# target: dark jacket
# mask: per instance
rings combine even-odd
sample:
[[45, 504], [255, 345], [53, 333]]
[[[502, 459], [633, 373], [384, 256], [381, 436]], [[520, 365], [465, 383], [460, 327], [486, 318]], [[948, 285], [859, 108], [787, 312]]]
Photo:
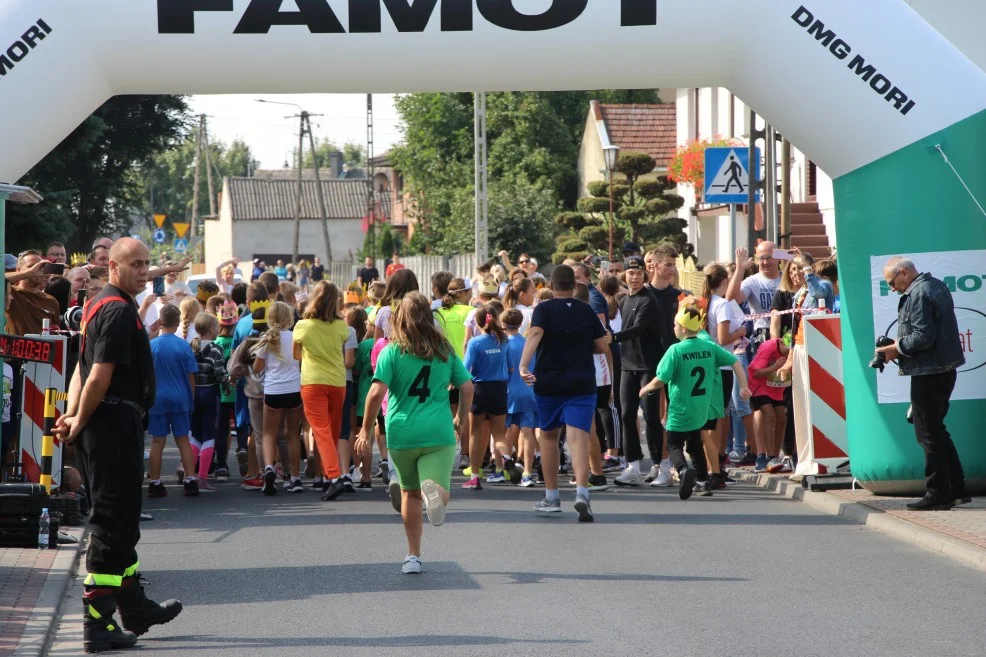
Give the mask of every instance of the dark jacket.
[[898, 308], [898, 331], [897, 348], [900, 355], [898, 362], [900, 374], [910, 376], [945, 373], [956, 369], [965, 363], [952, 297], [948, 287], [941, 281], [932, 277], [930, 273], [921, 273], [901, 297]]
[[660, 314], [657, 301], [649, 289], [643, 288], [637, 294], [625, 296], [621, 303], [621, 312], [623, 320], [623, 330], [613, 335], [613, 342], [621, 344], [621, 368], [625, 371], [648, 371], [653, 373], [663, 354]]

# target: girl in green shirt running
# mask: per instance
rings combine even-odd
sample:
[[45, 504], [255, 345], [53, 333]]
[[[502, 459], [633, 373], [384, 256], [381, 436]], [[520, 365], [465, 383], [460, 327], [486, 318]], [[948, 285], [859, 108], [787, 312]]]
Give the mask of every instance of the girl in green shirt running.
[[405, 574], [421, 573], [420, 553], [422, 529], [422, 497], [430, 523], [435, 526], [443, 524], [449, 496], [456, 441], [448, 391], [450, 384], [460, 390], [459, 422], [464, 423], [472, 402], [473, 390], [470, 374], [435, 324], [429, 300], [418, 292], [409, 292], [397, 306], [392, 317], [390, 342], [379, 355], [363, 415], [363, 423], [355, 445], [356, 452], [362, 452], [370, 446], [373, 424], [384, 399], [388, 395], [388, 411], [385, 419], [391, 463], [396, 469], [402, 492], [401, 512], [408, 544], [408, 551], [402, 570]]

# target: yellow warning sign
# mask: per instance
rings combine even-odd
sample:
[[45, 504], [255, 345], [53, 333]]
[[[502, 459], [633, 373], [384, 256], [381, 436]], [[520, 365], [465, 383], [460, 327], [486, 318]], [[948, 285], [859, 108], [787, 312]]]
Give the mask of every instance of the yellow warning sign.
[[189, 223], [172, 223], [173, 226], [179, 238], [183, 238], [188, 230], [190, 225]]
[[166, 220], [167, 215], [163, 214], [154, 214], [153, 217], [155, 223], [158, 228], [161, 228]]

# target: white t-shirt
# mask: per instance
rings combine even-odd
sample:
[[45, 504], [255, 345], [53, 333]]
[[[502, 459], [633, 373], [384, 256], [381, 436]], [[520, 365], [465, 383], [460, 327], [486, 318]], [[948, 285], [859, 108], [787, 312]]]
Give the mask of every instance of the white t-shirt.
[[610, 321], [610, 327], [613, 333], [621, 332], [623, 326], [622, 321], [622, 316], [620, 310], [618, 309], [615, 316]]
[[[780, 275], [775, 279], [769, 279], [760, 272], [743, 280], [741, 290], [746, 297], [752, 309], [755, 314], [769, 313], [771, 309], [774, 295], [778, 289], [781, 281]], [[754, 329], [769, 328], [770, 318], [755, 319]]]
[[190, 344], [194, 339], [198, 337], [197, 331], [194, 326], [194, 320], [188, 324], [188, 331], [187, 335], [184, 333], [182, 324], [180, 324], [176, 333], [179, 337], [183, 338], [186, 342]]
[[[349, 331], [347, 339], [343, 346], [343, 358], [345, 361], [345, 351], [348, 349], [356, 350], [358, 347], [358, 342], [355, 328], [349, 326]], [[353, 373], [352, 368], [346, 368], [346, 378], [347, 382], [353, 382]]]
[[[743, 326], [745, 316], [736, 301], [729, 301], [722, 297], [713, 294], [707, 316], [707, 330], [714, 341], [718, 343], [718, 326], [723, 323], [727, 323], [729, 332], [734, 332]], [[724, 349], [732, 353], [741, 346], [742, 339], [721, 345]], [[727, 366], [720, 369], [732, 369]]]
[[293, 337], [291, 331], [284, 330], [280, 331], [280, 357], [269, 354], [265, 346], [260, 348], [256, 354], [258, 358], [263, 358], [265, 362], [265, 370], [264, 389], [265, 395], [275, 395], [296, 393], [300, 392], [301, 383], [300, 362], [293, 357]]
[[189, 287], [184, 281], [177, 281], [167, 286], [166, 291], [167, 295], [175, 296], [183, 293], [186, 296], [193, 296]]
[[380, 307], [375, 316], [374, 325], [382, 329], [384, 338], [389, 340], [391, 332], [391, 328], [392, 310], [390, 306]]
[[522, 304], [518, 304], [514, 307], [521, 312], [523, 316], [522, 324], [519, 329], [520, 335], [525, 337], [530, 327], [533, 313], [533, 308]]

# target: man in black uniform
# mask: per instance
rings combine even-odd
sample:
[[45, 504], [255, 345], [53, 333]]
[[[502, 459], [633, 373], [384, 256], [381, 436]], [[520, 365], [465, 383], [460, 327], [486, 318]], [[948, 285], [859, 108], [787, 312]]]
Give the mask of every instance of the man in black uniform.
[[[149, 341], [137, 311], [134, 296], [145, 289], [149, 267], [149, 251], [140, 241], [124, 237], [113, 244], [109, 257], [109, 284], [87, 304], [83, 319], [79, 362], [70, 385], [66, 413], [60, 417], [55, 433], [66, 443], [77, 441], [77, 453], [83, 476], [92, 499], [91, 536], [88, 551], [84, 598], [84, 646], [87, 653], [130, 647], [152, 626], [169, 622], [181, 612], [181, 603], [172, 599], [160, 605], [146, 598], [139, 580], [137, 551], [142, 494], [144, 419], [155, 398], [155, 377]], [[112, 617], [118, 606], [124, 631]]]

